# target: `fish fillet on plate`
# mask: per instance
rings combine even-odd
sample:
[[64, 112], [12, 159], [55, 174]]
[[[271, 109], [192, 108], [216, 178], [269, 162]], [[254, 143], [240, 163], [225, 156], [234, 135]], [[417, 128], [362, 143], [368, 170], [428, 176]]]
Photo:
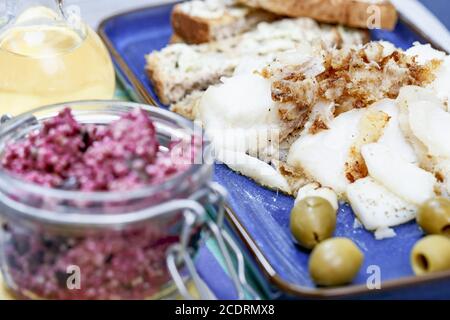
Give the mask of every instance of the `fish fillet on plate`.
[[[221, 160], [237, 171], [268, 187], [301, 197], [307, 194], [323, 194], [331, 200], [330, 192], [341, 200], [350, 202], [358, 218], [366, 229], [376, 231], [379, 238], [395, 235], [389, 228], [414, 219], [419, 205], [435, 195], [450, 195], [450, 114], [448, 109], [450, 66], [450, 57], [426, 45], [416, 44], [405, 52], [386, 42], [372, 42], [366, 45], [343, 49], [309, 50], [286, 52], [271, 61], [254, 61], [249, 66], [238, 67], [233, 77], [222, 79], [222, 84], [211, 86], [201, 97], [198, 104], [198, 118], [221, 156]], [[236, 163], [236, 159], [247, 163]]]

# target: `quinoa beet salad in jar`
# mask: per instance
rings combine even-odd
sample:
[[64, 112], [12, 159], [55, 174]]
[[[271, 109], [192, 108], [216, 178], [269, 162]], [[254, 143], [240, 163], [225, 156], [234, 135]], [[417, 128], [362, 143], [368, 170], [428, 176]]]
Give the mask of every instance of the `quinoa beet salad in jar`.
[[[168, 251], [195, 249], [200, 240], [199, 233], [206, 221], [204, 208], [214, 190], [211, 183], [212, 163], [205, 154], [201, 131], [190, 122], [168, 111], [124, 102], [98, 101], [73, 103], [40, 108], [4, 122], [0, 127], [0, 202], [1, 238], [0, 257], [2, 273], [8, 288], [16, 298], [47, 299], [144, 299], [161, 298], [173, 293], [176, 289], [168, 267]], [[183, 269], [175, 259], [177, 271]]]

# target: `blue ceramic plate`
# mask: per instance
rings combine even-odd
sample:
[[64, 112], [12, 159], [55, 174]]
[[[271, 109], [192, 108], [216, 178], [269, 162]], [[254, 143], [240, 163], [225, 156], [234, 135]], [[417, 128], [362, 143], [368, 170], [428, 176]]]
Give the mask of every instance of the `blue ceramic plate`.
[[[364, 264], [359, 274], [351, 285], [345, 287], [328, 289], [315, 287], [308, 273], [308, 252], [303, 251], [293, 243], [289, 229], [289, 214], [294, 202], [293, 198], [265, 189], [249, 179], [234, 172], [222, 165], [216, 165], [215, 179], [229, 190], [229, 217], [261, 267], [273, 284], [284, 292], [304, 297], [345, 297], [353, 295], [363, 295], [369, 293], [366, 283], [373, 273], [379, 273], [382, 281], [381, 287], [383, 291], [403, 290], [409, 286], [431, 287], [433, 281], [447, 281], [438, 288], [449, 288], [450, 277], [449, 273], [418, 278], [414, 277], [409, 262], [410, 252], [415, 242], [424, 236], [414, 221], [396, 228], [397, 237], [381, 241], [375, 240], [373, 234], [362, 229], [353, 229], [354, 216], [350, 207], [345, 204], [339, 208], [336, 236], [352, 238], [365, 254]], [[172, 33], [170, 22], [171, 4], [165, 6], [146, 8], [111, 17], [103, 22], [99, 29], [100, 34], [110, 49], [120, 77], [141, 101], [165, 107], [158, 99], [144, 71], [145, 55], [166, 46]], [[400, 23], [394, 32], [374, 31], [371, 38], [388, 40], [402, 48], [409, 48], [414, 41], [422, 40], [404, 23]]]

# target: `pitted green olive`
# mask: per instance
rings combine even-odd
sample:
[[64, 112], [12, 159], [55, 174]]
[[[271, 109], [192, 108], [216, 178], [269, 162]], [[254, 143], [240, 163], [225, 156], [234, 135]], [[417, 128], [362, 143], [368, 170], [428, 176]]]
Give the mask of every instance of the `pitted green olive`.
[[440, 234], [445, 236], [450, 237], [450, 200], [446, 198], [440, 197], [438, 198], [432, 199], [424, 203], [420, 208], [417, 217], [417, 221], [424, 231], [429, 234]]
[[351, 282], [356, 276], [360, 269], [364, 259], [364, 255], [356, 245], [350, 240], [346, 238], [332, 238], [324, 241], [317, 245], [312, 252], [309, 262], [309, 269], [310, 275], [316, 284], [323, 286], [334, 286], [343, 285]]
[[413, 271], [416, 275], [420, 275], [443, 271], [450, 270], [450, 239], [441, 235], [430, 235], [417, 242], [412, 251], [411, 256], [411, 263]]
[[331, 237], [334, 232], [336, 224], [336, 213], [331, 204], [325, 199], [318, 197], [309, 197], [302, 200], [296, 204], [291, 213], [290, 224], [290, 228], [293, 235], [300, 245], [308, 249], [311, 249], [322, 241]]

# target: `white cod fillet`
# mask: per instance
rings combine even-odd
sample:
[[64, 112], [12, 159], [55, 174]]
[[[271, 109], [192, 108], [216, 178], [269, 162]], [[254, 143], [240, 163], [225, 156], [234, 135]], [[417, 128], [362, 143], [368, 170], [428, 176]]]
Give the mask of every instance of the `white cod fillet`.
[[367, 230], [373, 231], [380, 230], [402, 224], [408, 222], [416, 217], [418, 207], [410, 203], [395, 195], [372, 178], [368, 177], [359, 180], [347, 187], [347, 196], [353, 210], [360, 221]]

